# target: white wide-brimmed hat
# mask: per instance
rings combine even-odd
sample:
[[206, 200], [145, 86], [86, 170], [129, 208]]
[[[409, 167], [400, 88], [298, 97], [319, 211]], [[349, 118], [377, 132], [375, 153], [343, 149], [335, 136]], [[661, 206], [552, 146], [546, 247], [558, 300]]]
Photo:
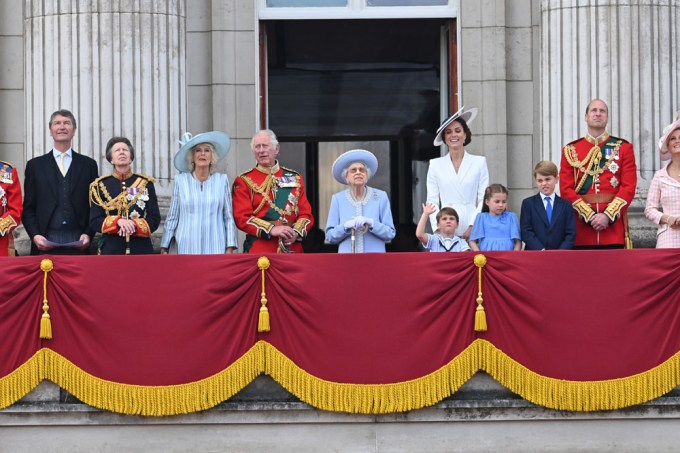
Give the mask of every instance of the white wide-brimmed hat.
[[197, 145], [204, 143], [208, 143], [213, 146], [219, 159], [225, 158], [230, 148], [231, 142], [230, 138], [226, 133], [218, 131], [211, 131], [194, 136], [190, 133], [186, 132], [178, 142], [182, 146], [176, 154], [174, 158], [174, 167], [181, 172], [191, 172], [190, 164], [187, 160], [187, 154]]
[[669, 125], [664, 128], [662, 137], [660, 138], [659, 143], [660, 157], [662, 161], [669, 160], [671, 156], [666, 143], [670, 134], [676, 129], [680, 128], [680, 111], [675, 114], [673, 122]]
[[474, 120], [478, 113], [478, 109], [473, 107], [465, 111], [465, 105], [459, 111], [454, 114], [445, 121], [442, 124], [437, 130], [435, 138], [433, 142], [434, 146], [439, 146], [443, 144], [442, 136], [444, 131], [448, 125], [459, 118], [465, 121], [465, 123], [469, 126], [472, 121]]
[[342, 184], [347, 185], [347, 182], [342, 173], [346, 169], [352, 164], [356, 162], [360, 162], [366, 166], [370, 172], [371, 177], [375, 174], [378, 168], [378, 162], [376, 156], [369, 151], [361, 149], [353, 149], [355, 150], [350, 150], [340, 155], [334, 162], [332, 168], [332, 172], [335, 179]]

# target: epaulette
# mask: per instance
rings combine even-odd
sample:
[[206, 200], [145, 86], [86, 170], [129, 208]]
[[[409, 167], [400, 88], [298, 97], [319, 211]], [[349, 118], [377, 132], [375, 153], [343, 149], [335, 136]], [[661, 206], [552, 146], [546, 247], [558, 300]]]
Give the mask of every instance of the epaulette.
[[295, 170], [285, 167], [281, 166], [281, 168], [285, 173], [286, 171], [292, 173], [296, 175], [300, 175], [298, 174], [300, 173]]
[[147, 180], [147, 181], [152, 183], [155, 182], [155, 178], [154, 178], [150, 176], [138, 173], [132, 173], [135, 175], [142, 178]]
[[246, 175], [256, 169], [256, 167], [251, 167], [251, 168], [239, 174], [238, 177], [240, 177]]
[[613, 136], [610, 136], [608, 140], [608, 141], [610, 140], [621, 141], [623, 145], [629, 143], [628, 141], [622, 138], [617, 137]]
[[580, 137], [570, 142], [566, 145], [565, 146], [573, 145], [578, 142], [582, 140], [585, 140], [585, 137]]
[[95, 185], [99, 184], [99, 182], [103, 181], [103, 180], [113, 176], [113, 174], [107, 174], [109, 175], [104, 175], [99, 177], [92, 182], [91, 185]]

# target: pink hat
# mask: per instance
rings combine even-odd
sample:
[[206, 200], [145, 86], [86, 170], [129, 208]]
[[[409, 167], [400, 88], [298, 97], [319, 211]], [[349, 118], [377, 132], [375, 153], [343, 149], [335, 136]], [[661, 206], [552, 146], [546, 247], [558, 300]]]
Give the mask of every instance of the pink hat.
[[680, 111], [675, 114], [675, 116], [673, 121], [674, 122], [664, 128], [662, 137], [660, 138], [659, 143], [660, 157], [662, 161], [669, 160], [671, 156], [667, 146], [667, 141], [670, 134], [677, 129], [680, 128]]

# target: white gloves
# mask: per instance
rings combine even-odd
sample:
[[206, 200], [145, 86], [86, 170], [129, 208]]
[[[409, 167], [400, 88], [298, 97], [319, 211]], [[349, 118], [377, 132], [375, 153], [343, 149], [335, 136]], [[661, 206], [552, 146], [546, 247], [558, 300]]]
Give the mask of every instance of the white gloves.
[[354, 228], [357, 229], [363, 228], [364, 224], [368, 226], [368, 228], [372, 228], [374, 223], [373, 219], [366, 217], [362, 216], [358, 216], [353, 220], [355, 221]]
[[357, 216], [353, 218], [344, 222], [343, 226], [345, 230], [356, 229], [354, 230], [359, 230], [364, 228], [364, 224], [368, 226], [368, 228], [372, 228], [374, 224], [374, 219], [362, 216]]

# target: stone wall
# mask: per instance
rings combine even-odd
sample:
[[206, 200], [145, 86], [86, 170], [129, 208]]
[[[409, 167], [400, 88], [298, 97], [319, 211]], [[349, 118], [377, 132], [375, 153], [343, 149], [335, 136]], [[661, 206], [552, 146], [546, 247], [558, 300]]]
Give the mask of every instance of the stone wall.
[[118, 451], [135, 452], [203, 452], [226, 451], [251, 452], [432, 452], [573, 452], [577, 451], [618, 453], [675, 451], [680, 443], [680, 431], [676, 429], [680, 412], [680, 393], [677, 389], [664, 397], [642, 405], [618, 411], [587, 413], [562, 412], [540, 408], [514, 395], [486, 374], [478, 373], [451, 397], [431, 407], [405, 413], [365, 415], [320, 411], [302, 403], [268, 377], [261, 376], [228, 401], [204, 412], [170, 417], [143, 417], [106, 412], [84, 405], [50, 382], [44, 382], [19, 403], [0, 411], [0, 453], [27, 451], [90, 453]]

